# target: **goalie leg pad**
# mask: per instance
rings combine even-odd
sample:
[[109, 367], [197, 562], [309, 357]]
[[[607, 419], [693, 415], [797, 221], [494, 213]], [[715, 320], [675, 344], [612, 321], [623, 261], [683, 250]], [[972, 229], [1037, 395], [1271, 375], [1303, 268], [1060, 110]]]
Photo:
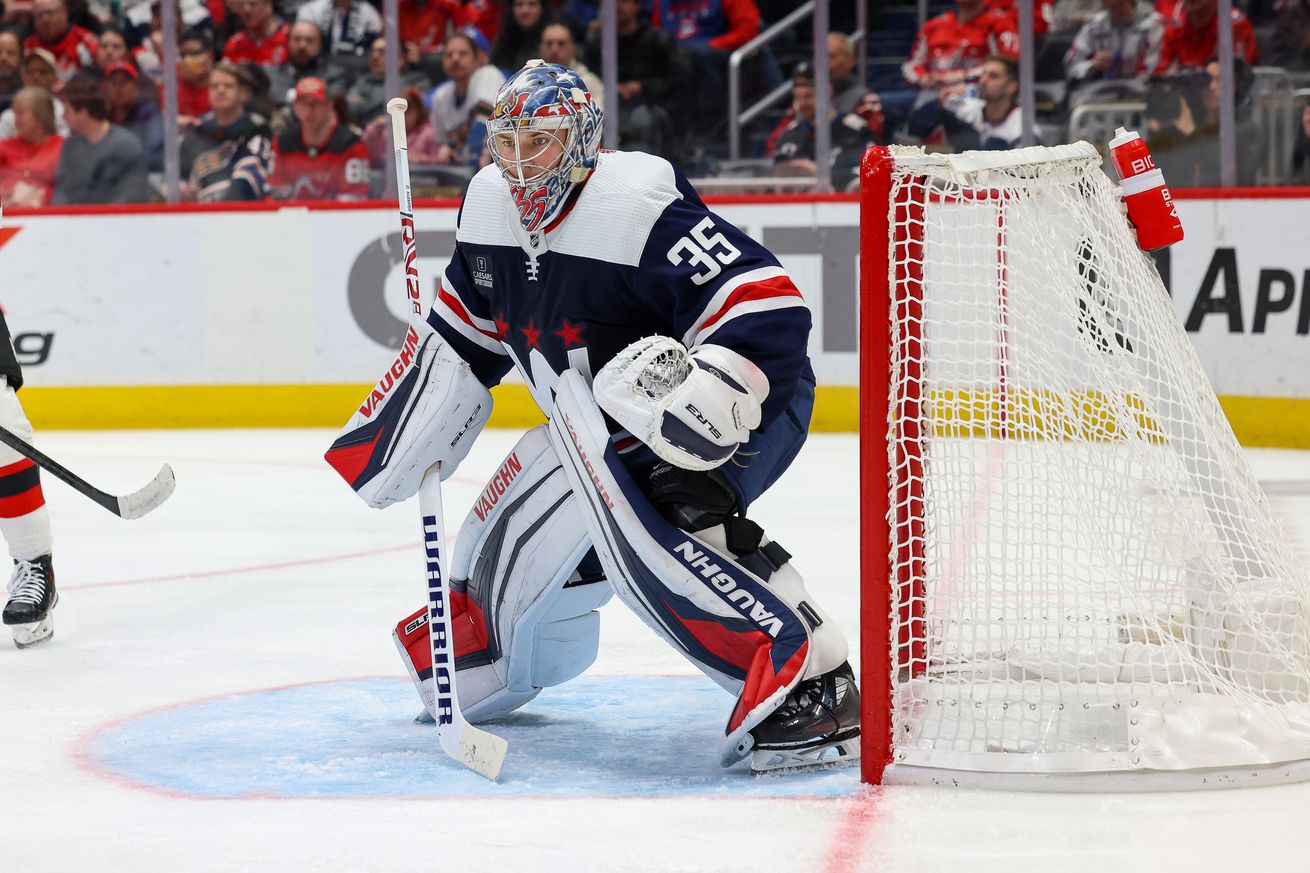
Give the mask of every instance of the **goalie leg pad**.
[[[665, 519], [640, 489], [615, 452], [603, 419], [584, 382], [576, 373], [566, 372], [560, 379], [551, 424], [551, 437], [582, 505], [598, 553], [616, 594], [652, 628], [710, 677], [739, 698], [728, 721], [720, 751], [720, 762], [727, 765], [743, 758], [742, 744], [750, 730], [766, 718], [808, 672], [812, 653], [811, 631], [833, 623], [803, 600], [793, 601], [742, 565], [728, 547], [728, 529], [722, 526], [692, 535]], [[787, 567], [785, 553], [764, 544], [751, 553], [774, 563], [770, 577]], [[792, 597], [804, 592], [797, 575], [787, 584], [780, 587]], [[823, 660], [832, 657], [824, 645]]]
[[442, 481], [454, 473], [491, 414], [492, 396], [473, 374], [468, 364], [435, 333], [422, 334], [411, 326], [399, 356], [326, 452], [325, 458], [369, 506], [380, 508], [416, 495], [425, 470], [440, 461]]
[[[450, 574], [452, 624], [458, 693], [464, 714], [471, 722], [503, 715], [531, 700], [540, 690], [578, 676], [596, 659], [600, 616], [595, 610], [612, 596], [604, 577], [578, 570], [591, 544], [568, 480], [553, 452], [544, 425], [527, 433], [500, 465], [461, 527], [452, 555]], [[427, 640], [426, 608], [398, 622], [393, 636], [426, 708], [432, 712], [431, 653]]]

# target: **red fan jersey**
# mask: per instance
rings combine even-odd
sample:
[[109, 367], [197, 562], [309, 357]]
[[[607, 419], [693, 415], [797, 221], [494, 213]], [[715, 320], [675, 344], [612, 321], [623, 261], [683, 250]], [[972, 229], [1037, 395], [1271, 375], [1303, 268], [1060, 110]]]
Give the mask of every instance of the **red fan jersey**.
[[459, 4], [450, 0], [399, 0], [399, 35], [402, 42], [417, 45], [419, 53], [424, 55], [434, 53], [441, 46], [450, 23], [459, 10]]
[[269, 184], [288, 200], [346, 200], [363, 199], [369, 195], [369, 154], [356, 129], [338, 123], [322, 147], [309, 147], [304, 143], [299, 125], [293, 125], [276, 138], [274, 145], [275, 165]]
[[[1054, 0], [1036, 0], [1033, 24], [1035, 37], [1041, 37], [1048, 31], [1052, 21]], [[1015, 0], [987, 0], [987, 6], [994, 11], [1001, 13], [1011, 19], [1016, 35], [1019, 29], [1018, 15], [1019, 11]]]
[[[178, 87], [178, 116], [199, 118], [210, 111], [209, 90], [207, 84], [193, 84], [179, 78], [177, 83]], [[162, 108], [164, 104], [163, 82], [157, 86], [159, 104]]]
[[55, 56], [58, 73], [61, 79], [67, 79], [82, 68], [94, 66], [95, 59], [98, 51], [98, 41], [96, 36], [88, 30], [73, 24], [59, 40], [48, 43], [43, 41], [35, 34], [28, 36], [23, 43], [25, 53], [37, 48], [44, 48]]
[[[1167, 26], [1161, 48], [1160, 60], [1156, 70], [1157, 74], [1176, 72], [1180, 69], [1201, 69], [1218, 53], [1218, 17], [1216, 14], [1206, 26], [1194, 27], [1185, 16]], [[1234, 56], [1242, 59], [1249, 65], [1254, 65], [1258, 58], [1258, 48], [1253, 28], [1248, 18], [1240, 10], [1233, 8], [1232, 13]]]
[[987, 56], [996, 54], [1016, 57], [1018, 50], [1018, 38], [1009, 16], [988, 9], [963, 24], [952, 10], [926, 21], [917, 37], [912, 51], [902, 68], [906, 82], [931, 88], [925, 81], [928, 76], [938, 77], [945, 73], [961, 72], [969, 79], [976, 78]]
[[222, 58], [233, 63], [250, 62], [264, 66], [275, 66], [285, 63], [288, 58], [288, 45], [289, 25], [282, 23], [268, 36], [257, 37], [244, 30], [233, 35], [226, 45]]

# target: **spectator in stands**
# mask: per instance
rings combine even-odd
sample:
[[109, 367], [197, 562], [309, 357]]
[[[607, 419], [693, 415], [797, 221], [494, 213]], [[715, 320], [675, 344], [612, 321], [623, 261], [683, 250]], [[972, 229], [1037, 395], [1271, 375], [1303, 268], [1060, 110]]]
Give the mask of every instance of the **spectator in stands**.
[[93, 66], [99, 49], [95, 35], [80, 26], [70, 24], [67, 0], [33, 0], [33, 23], [34, 31], [23, 43], [27, 51], [41, 47], [53, 55], [59, 77], [66, 80], [81, 69]]
[[298, 82], [305, 78], [314, 77], [324, 80], [334, 94], [343, 92], [349, 84], [349, 77], [344, 71], [328, 60], [323, 53], [323, 34], [313, 21], [299, 20], [290, 25], [288, 39], [288, 57], [285, 63], [265, 68], [270, 81], [269, 92], [275, 102], [281, 105], [290, 102], [293, 98], [290, 92]]
[[144, 202], [148, 193], [145, 164], [140, 143], [129, 133], [108, 121], [108, 107], [98, 81], [88, 76], [78, 76], [69, 80], [63, 91], [66, 119], [71, 132], [62, 147], [57, 166], [52, 204], [107, 204]]
[[1103, 0], [1104, 9], [1092, 17], [1079, 31], [1065, 58], [1065, 68], [1071, 91], [1092, 82], [1129, 81], [1141, 86], [1159, 65], [1164, 30], [1163, 17], [1148, 5], [1132, 0]]
[[[833, 91], [833, 106], [838, 115], [842, 117], [854, 113], [864, 119], [876, 141], [883, 142], [886, 127], [884, 114], [878, 95], [870, 91], [854, 74], [856, 63], [852, 42], [846, 35], [834, 32], [828, 36], [830, 86]], [[765, 157], [775, 156], [778, 139], [796, 119], [794, 101], [778, 125], [768, 137], [765, 147]], [[803, 61], [797, 72], [804, 70], [808, 79], [809, 64]]]
[[[163, 67], [162, 13], [160, 0], [144, 0], [134, 4], [124, 3], [128, 7], [123, 17], [123, 33], [139, 71], [148, 77], [158, 77]], [[185, 30], [194, 29], [203, 31], [212, 39], [215, 32], [215, 23], [209, 6], [199, 0], [176, 0], [175, 24], [179, 37]], [[216, 3], [215, 8], [221, 12], [225, 8], [223, 3]]]
[[[422, 102], [422, 91], [412, 86], [402, 90], [402, 96], [408, 101], [405, 116], [408, 156], [411, 165], [417, 167], [425, 165], [450, 165], [455, 159], [449, 147], [438, 140]], [[368, 152], [370, 166], [377, 172], [383, 172], [387, 161], [393, 160], [394, 154], [391, 141], [389, 116], [384, 113], [370, 122], [363, 135], [363, 141]]]
[[47, 205], [53, 194], [59, 155], [64, 138], [56, 133], [54, 110], [55, 102], [49, 93], [43, 89], [28, 87], [19, 91], [13, 98], [17, 135], [0, 141], [0, 200], [6, 205], [33, 207]]
[[271, 132], [263, 117], [246, 111], [257, 84], [246, 69], [225, 61], [216, 66], [210, 76], [210, 111], [184, 135], [180, 148], [180, 168], [185, 182], [182, 187], [183, 198], [205, 202], [262, 200], [266, 194], [267, 180], [272, 160]]
[[595, 103], [603, 109], [604, 105], [604, 84], [601, 78], [577, 58], [576, 47], [572, 32], [565, 23], [552, 23], [543, 29], [536, 56], [549, 63], [559, 64], [568, 67], [579, 75], [587, 86]]
[[[688, 90], [685, 95], [693, 113], [693, 127], [708, 131], [724, 122], [724, 96], [727, 90], [727, 73], [729, 54], [759, 34], [761, 16], [755, 0], [655, 0], [655, 19], [659, 28], [672, 36], [688, 58], [695, 87]], [[781, 78], [774, 63], [770, 63], [759, 75], [768, 89], [778, 84]]]
[[112, 27], [107, 27], [98, 35], [98, 48], [96, 56], [96, 66], [102, 73], [112, 64], [129, 59], [129, 51], [126, 39], [121, 31]]
[[1010, 17], [987, 8], [984, 0], [956, 0], [956, 9], [927, 20], [920, 30], [910, 55], [903, 65], [902, 72], [906, 81], [922, 91], [920, 103], [938, 99], [940, 87], [979, 79], [984, 61], [990, 56], [1018, 57], [1018, 38]]
[[[1188, 69], [1203, 70], [1210, 59], [1217, 56], [1218, 40], [1218, 0], [1181, 0], [1178, 7], [1179, 18], [1166, 26], [1160, 57], [1155, 72], [1159, 74], [1175, 73]], [[1234, 7], [1232, 11], [1233, 46], [1234, 56], [1243, 59], [1247, 65], [1254, 65], [1258, 59], [1258, 47], [1252, 25], [1241, 10]]]
[[1293, 183], [1304, 185], [1310, 184], [1310, 105], [1306, 105], [1302, 111], [1292, 159], [1294, 174]]
[[528, 60], [538, 57], [538, 49], [544, 28], [547, 23], [544, 0], [507, 0], [503, 4], [499, 29], [491, 51], [491, 62], [502, 69], [511, 72], [519, 70]]
[[298, 9], [297, 22], [311, 22], [317, 25], [322, 35], [326, 55], [365, 56], [374, 40], [382, 35], [383, 23], [381, 16], [373, 6], [363, 0], [310, 0]]
[[274, 144], [275, 168], [269, 184], [277, 198], [296, 200], [359, 200], [369, 195], [369, 155], [357, 129], [340, 121], [323, 79], [308, 77], [296, 84], [293, 106], [295, 122], [277, 137]]
[[[27, 52], [22, 61], [21, 72], [24, 87], [38, 88], [52, 94], [59, 81], [53, 56], [46, 49], [38, 48]], [[0, 113], [0, 139], [6, 139], [17, 135], [15, 114], [12, 107]], [[69, 130], [64, 118], [64, 107], [61, 101], [56, 98], [54, 104], [56, 133], [67, 138]]]
[[[385, 39], [380, 37], [374, 41], [370, 51], [368, 71], [354, 79], [345, 94], [352, 121], [358, 126], [366, 128], [373, 119], [385, 113], [385, 107], [389, 97], [386, 91], [385, 72]], [[420, 94], [427, 91], [431, 86], [426, 76], [418, 69], [403, 64], [400, 73], [402, 85], [421, 89]], [[330, 91], [334, 86], [329, 82]]]
[[128, 61], [120, 61], [110, 65], [104, 74], [103, 88], [108, 106], [108, 120], [134, 136], [141, 145], [149, 171], [161, 170], [163, 166], [163, 137], [162, 118], [158, 104], [141, 93], [138, 70]]
[[[692, 81], [690, 63], [678, 45], [669, 34], [650, 25], [641, 10], [639, 0], [616, 0], [616, 20], [618, 35], [618, 74], [619, 142], [623, 149], [645, 151], [672, 159], [679, 154], [679, 146], [672, 120]], [[584, 59], [593, 70], [601, 68], [601, 33], [595, 28], [588, 36]], [[612, 107], [615, 95], [608, 95]]]
[[1268, 45], [1269, 49], [1268, 63], [1273, 66], [1281, 67], [1291, 72], [1310, 72], [1310, 0], [1292, 0], [1279, 13], [1276, 26]]
[[655, 0], [655, 19], [661, 29], [675, 38], [683, 49], [694, 54], [707, 48], [723, 58], [759, 34], [761, 15], [755, 0]]
[[[1171, 187], [1212, 187], [1221, 184], [1219, 136], [1219, 85], [1220, 63], [1213, 57], [1203, 71], [1171, 77], [1155, 82], [1148, 93], [1145, 133], [1152, 155]], [[1264, 135], [1253, 117], [1251, 95], [1254, 76], [1250, 67], [1235, 58], [1233, 69], [1237, 156], [1237, 182], [1241, 185], [1255, 185], [1264, 150]]]
[[984, 61], [975, 96], [964, 82], [942, 86], [937, 101], [921, 106], [910, 118], [908, 130], [911, 135], [930, 142], [944, 138], [956, 150], [994, 150], [1015, 148], [1023, 135], [1022, 114], [1017, 101], [1019, 85], [1017, 60], [1004, 56], [993, 56]]
[[489, 64], [485, 54], [471, 35], [463, 31], [449, 34], [445, 41], [442, 62], [447, 80], [432, 90], [427, 101], [434, 130], [437, 136], [450, 147], [454, 162], [478, 167], [485, 138], [485, 120], [489, 117], [505, 75], [497, 68]]
[[[793, 75], [793, 120], [778, 140], [775, 156], [775, 172], [782, 176], [805, 176], [816, 175], [821, 171], [816, 161], [816, 130], [817, 92], [810, 64], [801, 64]], [[831, 161], [824, 169], [830, 176], [833, 189], [837, 191], [857, 190], [860, 161], [865, 149], [876, 142], [865, 120], [854, 113], [840, 114], [836, 109], [834, 99], [829, 106], [830, 143], [832, 151]]]
[[[179, 39], [177, 72], [178, 86], [178, 113], [182, 128], [190, 127], [199, 121], [200, 117], [210, 111], [209, 92], [209, 80], [215, 61], [213, 43], [203, 31], [189, 30]], [[163, 104], [163, 84], [159, 83], [159, 103]]]
[[11, 31], [0, 31], [0, 112], [9, 108], [11, 99], [23, 86], [21, 71], [22, 51], [21, 41], [17, 35]]
[[274, 66], [287, 62], [289, 27], [274, 14], [272, 0], [239, 0], [238, 13], [244, 28], [232, 36], [224, 48], [223, 59], [232, 63], [251, 62], [264, 66]]

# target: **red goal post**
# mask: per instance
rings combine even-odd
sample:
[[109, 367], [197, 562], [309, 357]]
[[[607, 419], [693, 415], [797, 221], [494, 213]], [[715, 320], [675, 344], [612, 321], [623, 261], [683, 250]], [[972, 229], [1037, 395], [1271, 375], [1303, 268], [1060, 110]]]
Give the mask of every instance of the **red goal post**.
[[862, 165], [860, 285], [863, 780], [1063, 789], [1183, 788], [1310, 779], [1310, 589], [1230, 430], [1150, 261], [1138, 250], [1094, 148], [1078, 145], [946, 156], [900, 147], [870, 149]]

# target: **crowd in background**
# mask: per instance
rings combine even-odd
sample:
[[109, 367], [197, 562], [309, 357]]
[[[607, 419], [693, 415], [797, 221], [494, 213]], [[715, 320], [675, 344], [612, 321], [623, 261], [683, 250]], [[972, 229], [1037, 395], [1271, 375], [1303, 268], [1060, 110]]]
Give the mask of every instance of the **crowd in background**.
[[[690, 175], [713, 175], [728, 166], [728, 56], [796, 6], [786, 0], [617, 0], [618, 93], [606, 93], [601, 80], [601, 37], [597, 0], [399, 0], [401, 75], [411, 160], [418, 176], [457, 189], [487, 162], [485, 121], [505, 77], [534, 56], [575, 68], [604, 108], [617, 109], [619, 146], [667, 156]], [[182, 199], [192, 201], [362, 199], [381, 193], [390, 154], [382, 15], [370, 0], [177, 0], [177, 105]], [[1022, 137], [1017, 0], [960, 0], [935, 4], [889, 76], [886, 63], [860, 76], [854, 1], [833, 0], [828, 40], [831, 155], [815, 157], [816, 87], [807, 22], [747, 58], [742, 73], [747, 102], [788, 84], [789, 96], [746, 129], [746, 159], [774, 177], [828, 177], [836, 190], [853, 189], [861, 153], [872, 143], [919, 142], [937, 149], [1009, 148]], [[164, 156], [163, 41], [158, 0], [5, 0], [0, 35], [0, 196], [7, 205], [126, 203], [160, 199]], [[1095, 101], [1143, 100], [1145, 132], [1173, 186], [1218, 184], [1218, 0], [1034, 0], [1040, 142], [1063, 141], [1070, 112]], [[1265, 136], [1252, 113], [1255, 67], [1280, 67], [1292, 77], [1310, 73], [1310, 0], [1235, 0], [1232, 22], [1241, 182], [1250, 183]], [[1299, 115], [1294, 171], [1310, 182], [1310, 112]], [[869, 40], [885, 37], [895, 4], [869, 3]]]

